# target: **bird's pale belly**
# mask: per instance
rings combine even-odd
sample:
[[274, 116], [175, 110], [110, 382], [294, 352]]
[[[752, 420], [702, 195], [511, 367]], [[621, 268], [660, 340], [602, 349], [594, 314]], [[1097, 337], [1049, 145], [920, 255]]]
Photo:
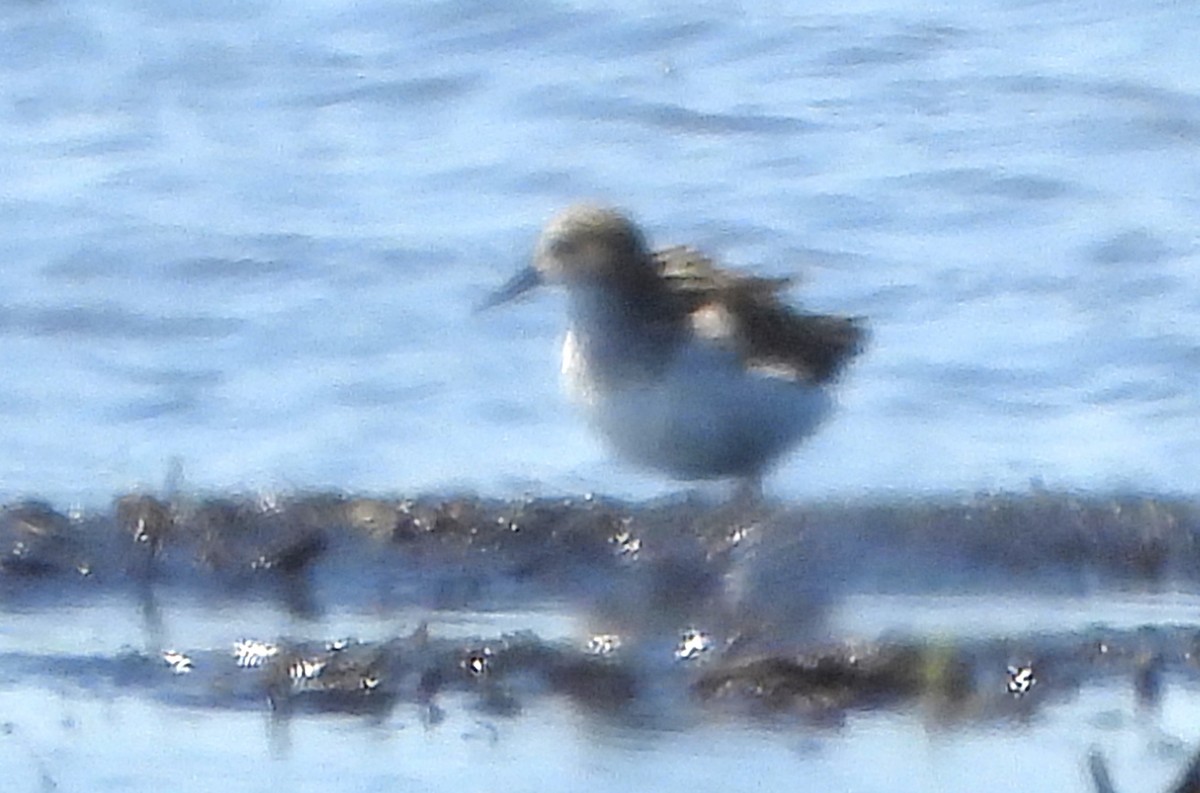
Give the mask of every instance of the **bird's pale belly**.
[[621, 456], [638, 465], [657, 469], [683, 479], [698, 479], [752, 476], [763, 473], [780, 457], [814, 431], [831, 410], [831, 398], [825, 390], [763, 372], [747, 370], [731, 363], [728, 355], [702, 352], [682, 355], [660, 378], [614, 387], [600, 387], [588, 371], [586, 360], [564, 358], [564, 375], [568, 393], [587, 416], [590, 423]]

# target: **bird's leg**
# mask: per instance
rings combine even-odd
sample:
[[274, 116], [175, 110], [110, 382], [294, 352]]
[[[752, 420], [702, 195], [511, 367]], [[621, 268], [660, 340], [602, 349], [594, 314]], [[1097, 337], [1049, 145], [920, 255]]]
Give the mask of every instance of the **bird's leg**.
[[738, 479], [730, 505], [748, 511], [762, 506], [764, 501], [763, 482], [762, 473], [756, 472]]

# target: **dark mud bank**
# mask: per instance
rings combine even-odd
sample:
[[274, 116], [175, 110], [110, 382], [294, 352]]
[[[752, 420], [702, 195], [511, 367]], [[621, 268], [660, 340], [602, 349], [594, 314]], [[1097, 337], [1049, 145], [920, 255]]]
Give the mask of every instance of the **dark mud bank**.
[[854, 637], [840, 634], [827, 615], [843, 597], [881, 594], [1042, 593], [1047, 596], [1196, 588], [1200, 581], [1200, 511], [1195, 500], [1035, 492], [940, 500], [796, 505], [727, 505], [688, 500], [636, 505], [594, 498], [505, 501], [439, 497], [383, 499], [312, 493], [270, 498], [159, 498], [135, 494], [117, 498], [111, 510], [69, 515], [37, 501], [11, 504], [0, 513], [0, 597], [6, 608], [46, 608], [116, 594], [148, 611], [163, 594], [183, 591], [230, 614], [230, 636], [237, 636], [237, 605], [278, 604], [304, 621], [338, 609], [409, 609], [432, 616], [449, 611], [535, 608], [547, 602], [578, 615], [587, 630], [574, 641], [550, 641], [530, 631], [466, 639], [442, 637], [424, 624], [387, 642], [323, 636], [241, 637], [227, 647], [151, 648], [114, 655], [0, 655], [0, 669], [10, 681], [44, 675], [146, 692], [165, 701], [213, 707], [268, 707], [274, 712], [383, 712], [407, 702], [435, 721], [448, 692], [460, 692], [489, 713], [514, 714], [533, 696], [564, 696], [590, 711], [633, 718], [676, 718], [697, 707], [792, 715], [824, 721], [855, 709], [920, 705], [948, 720], [1021, 716], [1101, 679], [1124, 679], [1145, 702], [1154, 702], [1165, 682], [1195, 683], [1200, 629], [1178, 622], [1117, 629], [1093, 626], [1053, 634]]
[[[723, 575], [750, 556], [785, 555], [808, 573], [856, 589], [902, 592], [1043, 586], [1056, 590], [1110, 585], [1200, 582], [1200, 501], [1180, 498], [1082, 496], [1037, 491], [956, 499], [798, 505], [717, 505], [694, 500], [633, 504], [595, 498], [500, 501], [468, 497], [358, 498], [330, 494], [165, 500], [146, 495], [124, 495], [107, 511], [67, 514], [37, 500], [14, 503], [0, 509], [0, 576], [8, 592], [46, 580], [83, 581], [93, 588], [148, 583], [170, 586], [252, 587], [305, 576], [323, 597], [351, 596], [378, 575], [397, 580], [436, 568], [446, 575], [413, 587], [412, 596], [436, 598], [441, 588], [468, 599], [473, 579], [536, 583], [546, 590], [572, 595], [593, 575], [608, 576], [647, 569], [708, 578]], [[463, 581], [442, 580], [453, 569]]]

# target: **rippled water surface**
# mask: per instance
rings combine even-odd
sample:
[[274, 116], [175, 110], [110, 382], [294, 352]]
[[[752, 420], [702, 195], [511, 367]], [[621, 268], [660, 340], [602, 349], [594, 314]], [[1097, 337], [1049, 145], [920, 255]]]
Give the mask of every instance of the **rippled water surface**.
[[[258, 789], [283, 785], [295, 791], [358, 790], [450, 790], [463, 788], [577, 791], [643, 789], [671, 793], [713, 788], [741, 792], [810, 781], [814, 788], [834, 790], [886, 790], [906, 793], [950, 789], [992, 791], [1049, 789], [1047, 780], [1065, 780], [1065, 790], [1087, 790], [1078, 761], [1065, 757], [1055, 742], [1064, 729], [1116, 743], [1124, 764], [1113, 780], [1127, 790], [1163, 790], [1173, 779], [1169, 761], [1180, 756], [1180, 749], [1145, 726], [1123, 724], [1104, 707], [1119, 697], [1112, 689], [1087, 690], [1079, 703], [1026, 730], [997, 727], [972, 731], [952, 741], [926, 728], [917, 715], [858, 721], [845, 725], [837, 735], [798, 736], [763, 727], [712, 727], [630, 736], [615, 728], [583, 724], [566, 708], [544, 705], [517, 726], [456, 715], [440, 727], [454, 739], [435, 737], [410, 720], [398, 719], [366, 728], [324, 720], [298, 720], [273, 731], [258, 714], [213, 714], [172, 711], [170, 721], [136, 701], [70, 703], [56, 698], [39, 706], [46, 719], [20, 737], [33, 754], [6, 757], [6, 769], [29, 790], [48, 789], [37, 766], [61, 768], [53, 780], [60, 789], [121, 790], [187, 789]], [[163, 762], [136, 769], [123, 765], [87, 766], [146, 742], [145, 724], [154, 730], [154, 745], [146, 751]], [[1180, 727], [1189, 723], [1191, 703], [1167, 702], [1169, 721]], [[905, 757], [928, 770], [897, 774], [888, 757]], [[71, 742], [77, 735], [97, 734], [91, 746]], [[1136, 739], [1112, 740], [1114, 732], [1140, 733]], [[1138, 745], [1156, 741], [1153, 753]], [[1080, 731], [1077, 722], [1089, 718], [1094, 720]], [[0, 696], [10, 713], [14, 704]], [[981, 776], [979, 768], [996, 770]]]
[[[872, 343], [846, 376], [836, 417], [768, 481], [767, 491], [783, 501], [1027, 487], [1196, 493], [1200, 404], [1200, 55], [1196, 9], [1187, 3], [1043, 2], [730, 4], [406, 2], [180, 2], [11, 0], [0, 13], [0, 501], [35, 496], [60, 506], [100, 507], [131, 487], [217, 493], [318, 488], [391, 494], [469, 490], [499, 496], [600, 492], [641, 499], [676, 492], [681, 485], [623, 467], [589, 434], [558, 392], [556, 346], [563, 327], [561, 296], [551, 294], [478, 316], [471, 307], [527, 260], [538, 228], [554, 211], [579, 198], [600, 198], [631, 210], [658, 245], [689, 241], [733, 266], [801, 278], [795, 298], [814, 309], [866, 316]], [[411, 720], [369, 728], [317, 719], [280, 738], [246, 715], [183, 713], [140, 701], [52, 700], [34, 685], [6, 693], [4, 757], [23, 763], [22, 789], [87, 787], [91, 763], [108, 770], [99, 789], [297, 784], [298, 772], [367, 745], [354, 789], [461, 788], [460, 779], [520, 789], [735, 789], [745, 754], [761, 751], [768, 785], [812, 772], [818, 789], [963, 789], [961, 770], [982, 757], [1019, 755], [1014, 743], [914, 738], [905, 714], [849, 726], [847, 737], [730, 731], [595, 741], [561, 708], [495, 732], [458, 712], [449, 727], [428, 733]], [[951, 776], [844, 777], [877, 756], [914, 757]], [[1138, 728], [1121, 732], [1128, 763], [1166, 781], [1179, 757], [1153, 755]], [[147, 730], [165, 735], [153, 773], [128, 774], [114, 758]], [[47, 635], [44, 649], [89, 636], [108, 606], [94, 605]], [[387, 769], [425, 748], [468, 776]], [[1087, 789], [1074, 742], [1056, 761], [1056, 789]], [[12, 617], [4, 647], [38, 643], [41, 633]], [[1038, 758], [1028, 758], [1002, 787], [1035, 789]], [[192, 642], [226, 642], [190, 615]], [[1195, 618], [1192, 601], [1180, 613], [1158, 612], [1151, 622]], [[1089, 699], [1066, 726], [1105, 709]], [[272, 751], [291, 760], [264, 770], [257, 761]], [[884, 600], [882, 625], [909, 606]], [[170, 777], [171, 763], [187, 766], [194, 784]], [[571, 733], [569, 750], [545, 749]], [[242, 726], [255, 737], [230, 746]]]
[[479, 317], [469, 307], [526, 260], [539, 224], [569, 201], [595, 196], [633, 210], [659, 245], [689, 240], [732, 264], [767, 273], [801, 273], [806, 305], [869, 317], [873, 343], [846, 379], [839, 416], [770, 485], [782, 497], [892, 488], [915, 491], [1027, 485], [1193, 489], [1200, 339], [1193, 321], [1200, 295], [1195, 224], [1200, 186], [1200, 107], [1194, 13], [1181, 4], [977, 3], [914, 7], [886, 2], [748, 12], [725, 4], [532, 4], [510, 12], [482, 3], [310, 5], [13, 2], [0, 11], [0, 157], [5, 169], [0, 195], [0, 349], [8, 379], [0, 401], [0, 492], [96, 503], [131, 485], [160, 486], [175, 459], [196, 488], [330, 486], [391, 492], [445, 488], [663, 493], [678, 487], [612, 463], [557, 393], [555, 349], [563, 305], [553, 296]]

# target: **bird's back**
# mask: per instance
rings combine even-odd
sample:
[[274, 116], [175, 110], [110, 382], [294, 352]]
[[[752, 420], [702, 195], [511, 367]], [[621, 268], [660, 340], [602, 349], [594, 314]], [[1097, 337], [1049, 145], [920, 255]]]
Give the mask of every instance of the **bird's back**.
[[677, 246], [656, 252], [654, 257], [677, 310], [694, 316], [719, 315], [722, 331], [748, 365], [774, 368], [789, 372], [799, 380], [820, 385], [835, 379], [844, 367], [861, 349], [865, 341], [865, 331], [859, 318], [817, 314], [793, 309], [780, 299], [780, 293], [792, 284], [791, 279], [759, 277], [718, 269], [708, 257], [686, 246]]

